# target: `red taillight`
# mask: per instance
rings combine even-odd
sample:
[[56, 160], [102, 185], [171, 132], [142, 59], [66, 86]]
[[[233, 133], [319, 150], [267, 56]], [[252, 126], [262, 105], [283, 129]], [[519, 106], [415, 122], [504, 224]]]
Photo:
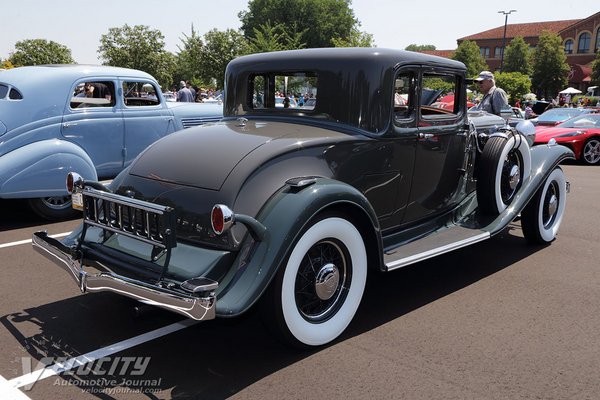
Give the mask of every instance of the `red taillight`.
[[74, 172], [69, 172], [66, 179], [66, 188], [69, 194], [73, 193], [74, 190], [76, 186], [80, 186], [83, 187], [83, 178], [78, 174]]
[[234, 215], [232, 211], [225, 205], [218, 204], [213, 207], [211, 214], [211, 225], [214, 232], [219, 235], [226, 231], [230, 228], [234, 221]]

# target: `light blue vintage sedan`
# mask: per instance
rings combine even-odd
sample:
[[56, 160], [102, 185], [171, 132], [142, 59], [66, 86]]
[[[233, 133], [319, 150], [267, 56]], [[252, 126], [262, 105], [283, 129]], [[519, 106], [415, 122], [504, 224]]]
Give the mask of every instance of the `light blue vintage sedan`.
[[73, 212], [65, 189], [64, 178], [69, 171], [76, 171], [91, 180], [111, 179], [131, 163], [134, 158], [151, 143], [177, 130], [219, 120], [222, 116], [222, 104], [183, 103], [166, 102], [156, 80], [150, 74], [130, 69], [101, 66], [73, 65], [47, 65], [12, 69], [0, 72], [0, 199], [27, 199], [34, 212], [47, 219], [60, 219], [70, 216]]

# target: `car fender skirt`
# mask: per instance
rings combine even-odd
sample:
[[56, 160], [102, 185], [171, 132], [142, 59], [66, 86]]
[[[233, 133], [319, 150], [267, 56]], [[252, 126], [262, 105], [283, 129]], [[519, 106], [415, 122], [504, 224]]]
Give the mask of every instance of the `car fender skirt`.
[[514, 220], [517, 216], [525, 207], [550, 174], [559, 163], [568, 159], [575, 159], [573, 151], [565, 146], [553, 144], [533, 146], [531, 149], [531, 173], [515, 196], [511, 204], [496, 218], [490, 223], [481, 229], [489, 232], [493, 235], [503, 230], [508, 224]]
[[[259, 299], [280, 267], [285, 264], [286, 259], [297, 238], [314, 217], [324, 210], [334, 209], [352, 211], [351, 217], [361, 217], [363, 221], [368, 221], [373, 235], [376, 239], [373, 243], [378, 249], [379, 257], [382, 257], [382, 245], [377, 217], [368, 200], [355, 188], [339, 181], [325, 178], [317, 178], [314, 184], [300, 188], [285, 186], [272, 196], [255, 218], [269, 231], [263, 241], [252, 242], [252, 251], [241, 250], [235, 264], [238, 268], [232, 270], [220, 283], [220, 289], [216, 312], [219, 317], [233, 317], [246, 311]], [[247, 254], [252, 254], [247, 260], [240, 260]]]

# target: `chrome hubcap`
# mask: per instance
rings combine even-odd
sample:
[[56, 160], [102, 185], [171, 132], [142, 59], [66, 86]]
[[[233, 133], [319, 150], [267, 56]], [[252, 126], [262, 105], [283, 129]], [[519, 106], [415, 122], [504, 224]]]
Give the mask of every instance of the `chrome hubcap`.
[[70, 196], [66, 196], [62, 197], [63, 196], [59, 197], [50, 197], [42, 198], [41, 200], [44, 205], [48, 208], [56, 210], [60, 210], [71, 207], [71, 200]]
[[600, 160], [600, 141], [594, 140], [590, 140], [585, 146], [583, 151], [585, 160], [589, 163], [592, 164], [598, 163]]
[[509, 186], [511, 190], [515, 190], [520, 182], [520, 169], [518, 165], [513, 165], [509, 173]]
[[323, 266], [319, 271], [316, 276], [315, 283], [315, 291], [319, 299], [324, 300], [329, 300], [335, 293], [337, 289], [339, 282], [339, 272], [337, 268], [334, 264], [330, 263]]

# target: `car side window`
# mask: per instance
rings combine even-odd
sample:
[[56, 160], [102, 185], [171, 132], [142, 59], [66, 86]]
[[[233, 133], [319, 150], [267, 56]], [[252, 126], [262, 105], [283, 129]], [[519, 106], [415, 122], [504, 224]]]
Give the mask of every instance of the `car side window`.
[[160, 104], [160, 100], [157, 94], [159, 89], [152, 83], [149, 82], [129, 80], [131, 81], [124, 81], [122, 85], [124, 101], [126, 107], [141, 107], [156, 106]]
[[79, 83], [74, 89], [72, 95], [70, 104], [71, 108], [102, 107], [113, 107], [115, 104], [115, 94], [114, 83], [110, 81], [85, 81]]
[[17, 90], [14, 88], [9, 88], [9, 86], [2, 84], [0, 84], [0, 99], [5, 99], [8, 92], [8, 99], [13, 100], [21, 100], [23, 97], [21, 93]]
[[[444, 124], [446, 123], [450, 124], [454, 123], [458, 114], [461, 113], [460, 76], [448, 73], [427, 72], [423, 74], [420, 96], [420, 112], [422, 121], [435, 121], [436, 125]], [[426, 126], [430, 122], [425, 122]]]
[[397, 125], [405, 125], [408, 120], [412, 120], [414, 117], [414, 108], [415, 102], [411, 95], [414, 91], [415, 76], [413, 72], [401, 72], [396, 77], [394, 83], [394, 94], [393, 98], [394, 118]]

